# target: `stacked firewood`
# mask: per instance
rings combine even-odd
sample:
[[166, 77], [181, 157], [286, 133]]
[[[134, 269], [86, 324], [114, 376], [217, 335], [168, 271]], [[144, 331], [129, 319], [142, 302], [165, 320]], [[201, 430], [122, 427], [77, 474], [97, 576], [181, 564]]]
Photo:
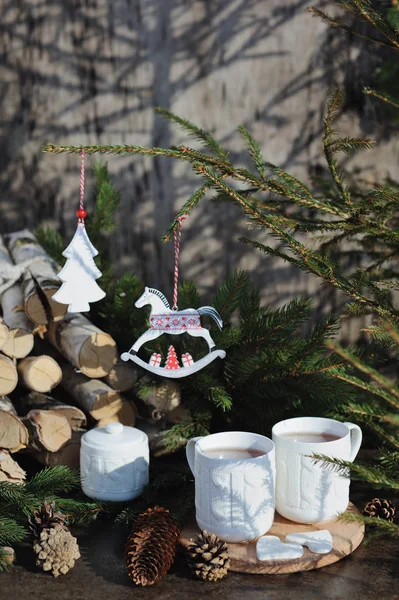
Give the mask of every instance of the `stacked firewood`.
[[133, 401], [120, 394], [134, 387], [137, 377], [136, 369], [129, 364], [119, 362], [116, 345], [111, 336], [94, 325], [83, 314], [67, 314], [67, 307], [51, 299], [61, 284], [57, 277], [60, 267], [47, 254], [30, 231], [24, 230], [0, 238], [0, 480], [21, 480], [24, 474], [9, 454], [21, 451], [29, 452], [45, 465], [66, 464], [73, 467], [78, 467], [80, 439], [87, 426], [101, 426], [114, 421], [129, 425], [135, 425], [136, 411]]

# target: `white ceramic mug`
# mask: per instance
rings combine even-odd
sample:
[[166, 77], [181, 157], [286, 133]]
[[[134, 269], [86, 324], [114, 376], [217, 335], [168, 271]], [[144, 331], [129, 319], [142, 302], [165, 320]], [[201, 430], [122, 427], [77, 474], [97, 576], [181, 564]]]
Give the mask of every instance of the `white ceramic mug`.
[[[196, 519], [199, 527], [215, 534], [225, 541], [238, 542], [251, 540], [267, 532], [272, 525], [274, 517], [275, 501], [274, 493], [275, 485], [275, 452], [273, 442], [264, 436], [247, 432], [223, 432], [204, 437], [194, 438], [188, 442], [186, 449], [188, 463], [195, 477], [195, 495]], [[242, 459], [220, 458], [208, 456], [207, 451], [220, 448], [249, 449], [266, 452], [260, 456]]]
[[[349, 491], [350, 479], [338, 473], [309, 457], [315, 453], [350, 461], [354, 460], [360, 448], [362, 437], [361, 429], [357, 425], [350, 423], [344, 423], [331, 419], [315, 417], [300, 417], [279, 422], [272, 428], [272, 438], [275, 444], [277, 477], [276, 486], [276, 509], [284, 518], [301, 523], [313, 523], [330, 520], [346, 510], [349, 502]], [[284, 437], [297, 433], [327, 434], [338, 437], [334, 440], [319, 443], [296, 441]]]

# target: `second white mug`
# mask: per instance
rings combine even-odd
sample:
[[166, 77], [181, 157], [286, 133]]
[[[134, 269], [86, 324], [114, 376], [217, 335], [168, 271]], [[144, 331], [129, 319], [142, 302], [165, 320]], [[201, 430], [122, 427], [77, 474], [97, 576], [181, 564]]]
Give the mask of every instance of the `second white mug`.
[[362, 439], [361, 429], [355, 424], [336, 421], [332, 419], [315, 417], [300, 417], [279, 422], [272, 428], [272, 438], [276, 447], [276, 467], [277, 471], [276, 492], [276, 509], [284, 518], [301, 523], [313, 523], [330, 520], [346, 510], [349, 502], [349, 479], [308, 457], [314, 454], [320, 454], [347, 461], [353, 461], [358, 453]]

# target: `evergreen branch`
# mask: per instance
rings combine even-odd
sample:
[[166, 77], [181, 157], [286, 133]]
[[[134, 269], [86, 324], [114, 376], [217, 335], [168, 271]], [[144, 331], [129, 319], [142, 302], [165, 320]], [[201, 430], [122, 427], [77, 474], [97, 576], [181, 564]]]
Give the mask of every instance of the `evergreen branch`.
[[47, 226], [40, 226], [34, 230], [34, 234], [38, 242], [51, 257], [55, 261], [60, 264], [63, 264], [64, 260], [62, 253], [65, 247], [63, 240], [61, 236], [54, 228]]
[[386, 489], [399, 490], [399, 481], [388, 477], [384, 474], [380, 468], [355, 462], [346, 461], [342, 459], [333, 458], [322, 454], [315, 453], [310, 456], [316, 463], [321, 463], [323, 467], [330, 471], [345, 477], [349, 477], [349, 475], [354, 479], [364, 481], [373, 485], [373, 487]]
[[369, 95], [374, 97], [382, 101], [395, 107], [395, 108], [399, 108], [399, 101], [388, 94], [386, 93], [379, 92], [373, 89], [369, 88], [364, 88], [363, 92], [367, 95]]
[[169, 241], [175, 230], [179, 225], [179, 218], [183, 216], [188, 215], [198, 203], [205, 194], [209, 188], [208, 184], [204, 184], [192, 194], [192, 195], [180, 210], [172, 223], [168, 228], [162, 240], [165, 243]]
[[211, 134], [198, 127], [189, 121], [180, 117], [179, 117], [168, 110], [160, 107], [158, 107], [154, 110], [163, 117], [179, 126], [190, 135], [202, 142], [209, 149], [219, 156], [223, 161], [229, 162], [228, 156], [228, 152], [215, 140]]
[[[345, 186], [341, 175], [338, 170], [337, 164], [334, 158], [334, 152], [335, 154], [332, 138], [334, 131], [332, 127], [333, 121], [335, 120], [342, 109], [344, 102], [344, 95], [341, 89], [337, 89], [333, 94], [328, 103], [326, 114], [324, 121], [324, 128], [323, 143], [325, 156], [328, 166], [337, 189], [345, 204], [350, 205], [351, 203], [350, 194]], [[339, 140], [335, 140], [335, 144], [339, 142]]]
[[389, 40], [396, 48], [399, 48], [399, 40], [398, 33], [395, 29], [391, 27], [389, 23], [385, 18], [372, 4], [369, 0], [350, 0], [350, 2], [346, 1], [341, 2], [344, 6], [349, 4], [353, 5], [357, 8], [358, 14], [362, 16], [367, 21], [383, 36]]
[[392, 49], [396, 49], [396, 44], [391, 43], [377, 38], [373, 36], [364, 34], [359, 31], [355, 30], [348, 26], [344, 23], [330, 16], [323, 11], [315, 7], [309, 7], [308, 10], [313, 16], [318, 18], [331, 27], [341, 29], [351, 34], [356, 36], [367, 40], [380, 45], [386, 46]]
[[256, 140], [255, 140], [244, 126], [239, 126], [238, 130], [241, 134], [248, 148], [250, 156], [253, 161], [257, 171], [262, 179], [266, 179], [265, 161], [260, 147]]
[[[350, 512], [346, 512], [339, 516], [341, 521], [348, 522], [358, 522], [363, 523], [368, 526], [372, 527], [378, 530], [378, 535], [389, 535], [395, 537], [399, 536], [399, 525], [397, 524], [378, 517], [370, 517], [363, 515], [355, 513]], [[373, 538], [375, 535], [373, 533]]]
[[78, 472], [71, 470], [69, 467], [62, 465], [44, 468], [35, 475], [25, 484], [25, 488], [28, 493], [35, 495], [41, 498], [45, 498], [48, 494], [57, 495], [60, 493], [67, 492], [80, 487], [80, 477]]
[[10, 546], [16, 543], [20, 543], [24, 541], [27, 536], [27, 531], [24, 526], [23, 526], [13, 519], [0, 517], [0, 546]]
[[231, 410], [233, 404], [232, 399], [224, 387], [219, 386], [213, 387], [209, 389], [209, 398], [213, 404], [224, 412]]
[[[347, 383], [357, 388], [368, 392], [369, 393], [382, 399], [393, 407], [397, 409], [399, 406], [397, 399], [384, 390], [368, 383], [354, 376], [348, 374], [343, 370], [335, 372], [331, 373], [334, 378]], [[345, 357], [346, 361], [348, 359]]]
[[395, 398], [394, 403], [390, 402], [395, 408], [399, 408], [399, 390], [392, 382], [370, 366], [363, 362], [353, 353], [347, 350], [330, 340], [327, 342], [327, 346], [336, 353], [343, 358], [361, 372], [362, 372], [370, 376], [373, 380], [384, 388], [389, 392], [390, 396]]
[[339, 138], [333, 141], [329, 145], [329, 152], [334, 153], [341, 151], [348, 155], [350, 155], [357, 151], [367, 149], [371, 149], [375, 145], [375, 141], [369, 139], [355, 138], [346, 137], [344, 138]]

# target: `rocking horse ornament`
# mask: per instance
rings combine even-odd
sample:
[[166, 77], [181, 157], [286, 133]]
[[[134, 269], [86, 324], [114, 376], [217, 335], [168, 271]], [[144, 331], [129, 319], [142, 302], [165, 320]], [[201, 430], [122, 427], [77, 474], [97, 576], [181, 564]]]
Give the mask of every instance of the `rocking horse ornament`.
[[[220, 315], [213, 307], [205, 306], [198, 309], [187, 309], [180, 312], [177, 307], [178, 272], [178, 263], [182, 223], [183, 217], [179, 219], [179, 228], [174, 234], [175, 256], [174, 285], [174, 305], [172, 309], [167, 299], [161, 292], [153, 288], [146, 287], [141, 297], [136, 301], [135, 306], [140, 308], [146, 305], [151, 305], [150, 323], [150, 329], [141, 335], [128, 352], [123, 353], [120, 358], [124, 361], [131, 360], [143, 368], [157, 375], [170, 378], [182, 378], [197, 372], [218, 358], [225, 358], [226, 354], [224, 350], [217, 350], [209, 331], [201, 325], [201, 316], [206, 315], [212, 317], [221, 330], [223, 323]], [[181, 357], [181, 365], [178, 358], [174, 347], [170, 346], [165, 365], [161, 366], [162, 358], [160, 354], [154, 352], [148, 364], [136, 355], [143, 344], [156, 339], [164, 334], [178, 335], [186, 333], [194, 337], [201, 337], [207, 342], [210, 352], [196, 363], [188, 352]]]

